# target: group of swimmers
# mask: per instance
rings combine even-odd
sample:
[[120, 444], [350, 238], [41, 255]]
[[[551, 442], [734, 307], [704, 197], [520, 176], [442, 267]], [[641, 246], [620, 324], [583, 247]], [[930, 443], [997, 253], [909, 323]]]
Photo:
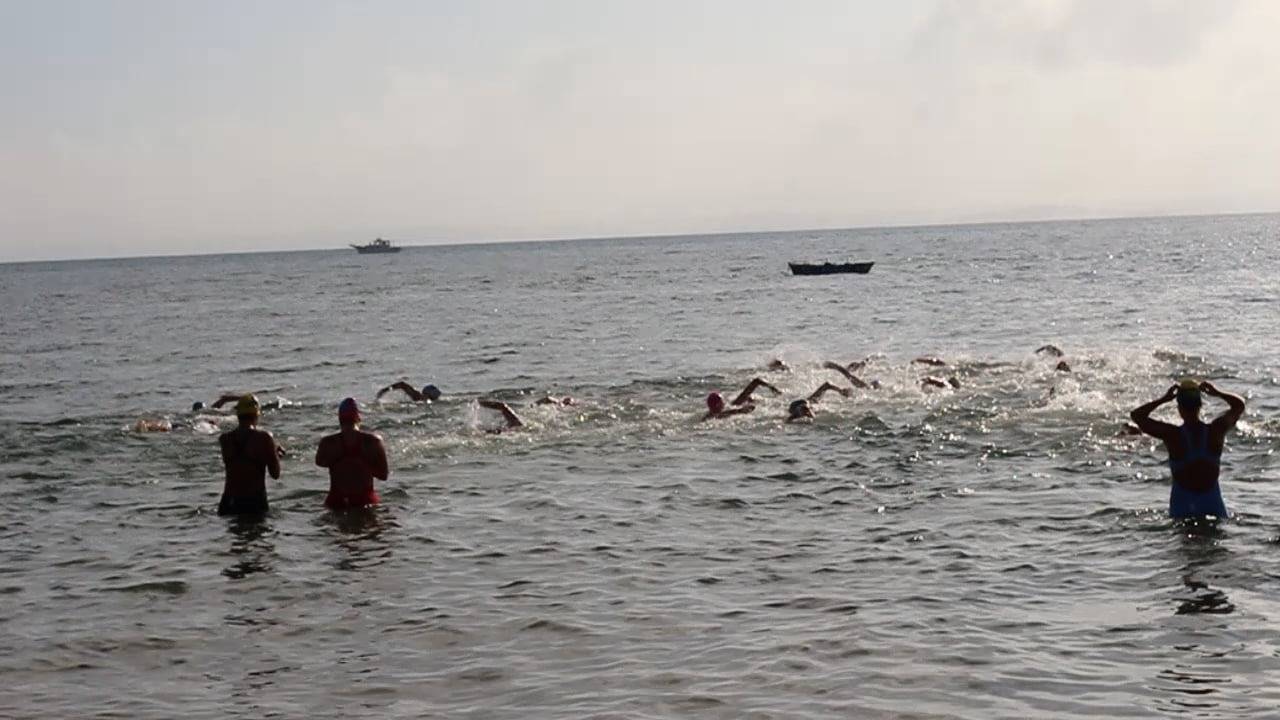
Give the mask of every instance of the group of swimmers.
[[[1160, 439], [1167, 450], [1172, 478], [1169, 510], [1172, 517], [1228, 516], [1219, 486], [1220, 464], [1226, 435], [1236, 424], [1246, 408], [1243, 397], [1218, 390], [1212, 383], [1185, 380], [1169, 389], [1164, 395], [1131, 411], [1131, 430]], [[218, 437], [227, 478], [218, 511], [223, 515], [263, 514], [268, 510], [265, 480], [267, 475], [279, 479], [281, 459], [286, 454], [269, 433], [257, 427], [262, 407], [254, 395], [224, 395], [212, 404], [216, 409], [234, 400], [238, 427]], [[320, 440], [315, 459], [316, 465], [329, 470], [330, 488], [324, 504], [333, 511], [367, 507], [379, 503], [373, 480], [386, 480], [389, 474], [385, 445], [378, 435], [360, 429], [361, 413], [355, 398], [345, 398], [338, 406], [339, 431]], [[854, 372], [866, 366], [870, 359], [842, 365], [828, 360], [821, 367], [837, 372], [850, 384], [847, 388], [825, 380], [813, 393], [789, 402], [785, 422], [805, 422], [815, 418], [814, 406], [831, 391], [849, 398], [854, 389], [878, 389], [878, 381], [864, 382]], [[703, 422], [755, 411], [754, 393], [764, 388], [778, 396], [783, 391], [765, 379], [756, 376], [729, 402], [719, 391], [708, 394]], [[418, 389], [402, 381], [380, 389], [375, 398], [398, 389], [415, 402], [435, 402], [443, 393], [433, 384]], [[506, 425], [497, 432], [524, 427], [523, 419], [506, 402], [481, 398], [479, 406], [500, 413]], [[1175, 400], [1183, 424], [1175, 425], [1152, 419], [1149, 414], [1161, 405]], [[1204, 395], [1223, 400], [1229, 409], [1206, 424], [1200, 417]], [[945, 379], [929, 376], [921, 380], [922, 387], [960, 388], [955, 376]], [[574, 398], [545, 395], [535, 405], [575, 406]], [[933, 367], [946, 367], [945, 361], [935, 357], [920, 357], [912, 362]], [[1061, 359], [1062, 351], [1048, 344], [1035, 352]], [[771, 371], [789, 371], [787, 364], [776, 359], [766, 366]], [[1065, 360], [1058, 360], [1056, 372], [1072, 372]], [[199, 402], [192, 410], [203, 409]]]

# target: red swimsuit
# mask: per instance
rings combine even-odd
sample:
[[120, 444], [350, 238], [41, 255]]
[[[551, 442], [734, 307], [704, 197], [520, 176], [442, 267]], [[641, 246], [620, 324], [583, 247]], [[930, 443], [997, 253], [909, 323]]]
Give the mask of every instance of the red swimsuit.
[[[335, 510], [364, 507], [378, 504], [380, 499], [373, 487], [373, 478], [363, 457], [363, 437], [353, 446], [347, 445], [342, 437], [338, 438], [339, 453], [332, 463], [330, 469], [330, 490], [325, 500], [325, 506]], [[340, 487], [335, 477], [335, 470], [341, 467], [341, 463], [358, 463], [367, 479], [353, 486]]]

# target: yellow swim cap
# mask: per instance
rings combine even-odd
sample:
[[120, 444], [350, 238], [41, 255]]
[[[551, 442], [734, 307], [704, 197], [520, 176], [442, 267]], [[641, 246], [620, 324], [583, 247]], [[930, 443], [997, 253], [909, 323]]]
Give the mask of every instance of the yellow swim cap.
[[1200, 387], [1200, 382], [1190, 378], [1185, 378], [1179, 382], [1179, 389], [1183, 391], [1199, 391]]
[[239, 398], [236, 404], [235, 409], [236, 415], [255, 416], [259, 415], [259, 403], [256, 397], [250, 393]]

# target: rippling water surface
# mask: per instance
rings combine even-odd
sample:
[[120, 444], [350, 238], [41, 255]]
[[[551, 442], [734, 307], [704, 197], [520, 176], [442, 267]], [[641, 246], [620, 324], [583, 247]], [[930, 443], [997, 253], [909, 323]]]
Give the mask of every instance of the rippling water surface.
[[[0, 717], [558, 717], [879, 718], [1274, 717], [1280, 704], [1280, 475], [1272, 458], [1280, 439], [1277, 301], [1280, 296], [1280, 216], [1269, 215], [766, 234], [408, 249], [395, 256], [357, 256], [352, 251], [0, 265], [0, 476], [11, 494], [0, 513]], [[1189, 374], [1249, 396], [1249, 410], [1224, 455], [1224, 492], [1236, 518], [1216, 525], [1176, 526], [1165, 514], [1168, 481], [1153, 441], [1117, 435], [1127, 411]], [[187, 411], [193, 401], [248, 390], [280, 403], [262, 421], [291, 451], [264, 523], [233, 522], [213, 514], [222, 481], [215, 434], [230, 418]], [[365, 402], [367, 426], [387, 438], [393, 470], [375, 515], [335, 517], [320, 506], [328, 479], [309, 462], [343, 395]], [[820, 363], [873, 357], [861, 374], [881, 387], [823, 399], [810, 425], [781, 423], [787, 402], [836, 377]], [[749, 416], [699, 424], [705, 393], [735, 390], [760, 373], [783, 389]], [[871, 275], [798, 278], [786, 274], [786, 260], [876, 260]], [[442, 386], [445, 399], [428, 407], [374, 391], [397, 378]], [[473, 402], [484, 395], [507, 399], [528, 422], [525, 431], [492, 435], [497, 420]], [[579, 398], [574, 409], [529, 405], [546, 391]], [[1071, 374], [1033, 351], [1046, 342], [1064, 348]], [[922, 390], [926, 374], [958, 379], [957, 390]], [[171, 432], [137, 432], [140, 418], [169, 424]], [[947, 368], [912, 365], [923, 354], [944, 357]], [[793, 366], [791, 373], [764, 373], [774, 356]]]

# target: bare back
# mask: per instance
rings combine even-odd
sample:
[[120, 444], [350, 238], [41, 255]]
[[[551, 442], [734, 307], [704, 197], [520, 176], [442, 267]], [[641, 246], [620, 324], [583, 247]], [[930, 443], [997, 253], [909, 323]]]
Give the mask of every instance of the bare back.
[[280, 475], [279, 463], [275, 442], [270, 433], [251, 427], [240, 427], [220, 435], [219, 440], [225, 471], [224, 495], [231, 497], [255, 497], [266, 496], [265, 479], [269, 471], [274, 479]]

